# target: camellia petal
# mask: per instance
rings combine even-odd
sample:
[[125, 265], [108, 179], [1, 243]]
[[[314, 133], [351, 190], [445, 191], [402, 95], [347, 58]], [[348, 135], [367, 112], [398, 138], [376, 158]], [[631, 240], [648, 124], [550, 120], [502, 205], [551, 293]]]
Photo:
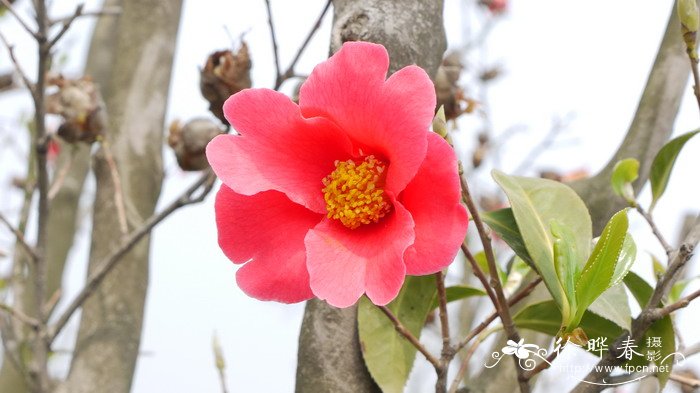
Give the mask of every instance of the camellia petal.
[[433, 117], [436, 100], [434, 86], [426, 73], [416, 65], [402, 68], [385, 81], [389, 63], [388, 54], [382, 45], [359, 42], [348, 42], [327, 61], [318, 65], [300, 89], [299, 103], [304, 117], [322, 116], [333, 120], [353, 141], [358, 149], [369, 151], [391, 163], [387, 175], [387, 190], [397, 193], [401, 191], [415, 174], [424, 158], [427, 147], [426, 134]]
[[362, 227], [351, 231], [336, 221], [325, 219], [309, 232], [305, 239], [307, 254], [307, 263], [312, 291], [319, 299], [324, 299], [330, 304], [337, 307], [347, 307], [355, 303], [365, 291], [372, 302], [379, 305], [385, 305], [397, 296], [405, 277], [405, 266], [403, 262], [403, 253], [414, 241], [413, 222], [410, 215], [399, 203], [395, 203], [394, 212], [379, 223]]
[[465, 236], [468, 223], [468, 216], [465, 208], [461, 203], [460, 184], [456, 157], [451, 147], [441, 137], [432, 132], [428, 136], [428, 149], [425, 160], [414, 178], [399, 197], [401, 202], [411, 214], [415, 224], [415, 240], [404, 256], [408, 275], [422, 275], [434, 273], [447, 267], [454, 259]]
[[268, 89], [247, 89], [229, 98], [224, 105], [224, 113], [234, 129], [242, 135], [219, 135], [207, 145], [207, 158], [218, 177], [228, 186], [237, 192], [246, 195], [252, 195], [262, 191], [275, 190], [285, 193], [291, 200], [319, 213], [325, 213], [325, 204], [320, 186], [322, 179], [334, 169], [334, 161], [350, 158], [351, 148], [349, 139], [331, 122], [322, 118], [305, 119], [301, 117], [298, 106], [283, 94]]
[[324, 217], [290, 201], [282, 192], [269, 191], [249, 196], [238, 194], [224, 184], [217, 193], [215, 205], [219, 244], [226, 256], [235, 263], [246, 263], [237, 272], [237, 283], [248, 295], [261, 300], [272, 300], [289, 303], [302, 301], [313, 297], [309, 284], [309, 277], [306, 265], [306, 254], [304, 240], [306, 233]]

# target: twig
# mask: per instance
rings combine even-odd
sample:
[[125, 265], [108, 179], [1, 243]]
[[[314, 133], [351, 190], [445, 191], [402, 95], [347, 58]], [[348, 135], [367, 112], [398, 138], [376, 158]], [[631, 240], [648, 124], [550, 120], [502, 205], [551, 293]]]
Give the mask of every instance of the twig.
[[643, 207], [636, 203], [635, 208], [639, 213], [647, 222], [656, 238], [658, 239], [665, 251], [668, 257], [673, 251], [673, 249], [659, 230], [650, 212], [647, 212]]
[[437, 290], [437, 294], [439, 309], [439, 315], [441, 328], [441, 332], [443, 344], [440, 361], [440, 367], [436, 369], [438, 376], [436, 384], [436, 393], [446, 392], [447, 386], [447, 375], [449, 363], [454, 356], [455, 352], [454, 348], [452, 348], [450, 338], [449, 321], [447, 311], [447, 299], [443, 272], [441, 271], [435, 274]]
[[281, 85], [281, 79], [282, 77], [279, 56], [278, 46], [276, 34], [272, 18], [272, 14], [271, 9], [270, 0], [265, 0], [269, 28], [273, 47], [273, 51], [275, 64], [276, 75], [275, 90], [277, 89], [277, 86]]
[[18, 242], [25, 250], [30, 255], [31, 259], [35, 262], [39, 259], [39, 255], [37, 254], [35, 249], [27, 242], [23, 234], [20, 230], [16, 228], [0, 213], [0, 219], [5, 225], [15, 236]]
[[328, 0], [322, 11], [295, 55], [292, 61], [283, 74], [278, 74], [278, 78], [275, 84], [275, 90], [277, 90], [282, 84], [285, 81], [296, 76], [304, 77], [295, 73], [294, 69], [301, 56], [320, 26], [324, 17], [328, 11], [332, 2]]
[[474, 274], [478, 279], [481, 283], [494, 306], [498, 309], [498, 301], [496, 296], [494, 292], [489, 283], [488, 279], [485, 274], [481, 268], [478, 264], [475, 258], [467, 246], [466, 242], [462, 242], [461, 249], [471, 266]]
[[512, 173], [520, 174], [529, 169], [538, 157], [554, 143], [558, 135], [565, 130], [570, 120], [567, 118], [572, 115], [568, 115], [563, 119], [554, 119], [551, 128], [542, 140], [529, 151], [527, 155], [516, 168]]
[[552, 362], [556, 359], [559, 354], [563, 349], [563, 345], [560, 349], [549, 354], [546, 359], [538, 364], [535, 368], [524, 373], [525, 378], [529, 380], [531, 379], [541, 372], [549, 368]]
[[105, 161], [107, 162], [109, 169], [111, 178], [115, 189], [114, 196], [114, 200], [116, 208], [119, 225], [123, 236], [127, 235], [129, 230], [127, 222], [124, 202], [123, 197], [123, 190], [117, 166], [109, 144], [106, 140], [102, 138], [101, 143], [104, 150]]
[[[468, 185], [461, 175], [460, 180], [464, 199], [476, 227], [484, 249], [490, 272], [490, 284], [496, 295], [497, 302], [494, 304], [504, 325], [508, 338], [516, 342], [520, 342], [520, 336], [515, 327], [511, 316], [500, 280], [492, 247], [490, 237], [486, 229], [470, 193]], [[529, 383], [524, 377], [524, 370], [518, 365], [518, 359], [514, 357], [515, 366], [518, 377], [519, 386], [521, 393], [530, 393], [530, 388]]]
[[[458, 344], [456, 349], [458, 351], [465, 347], [470, 341], [484, 330], [492, 322], [498, 317], [498, 313], [495, 311], [484, 319], [480, 324], [467, 334], [467, 336]], [[521, 301], [529, 295], [542, 280], [542, 278], [538, 276], [526, 286], [510, 297], [508, 301], [508, 306], [511, 307]]]
[[662, 307], [650, 311], [650, 317], [655, 320], [658, 320], [665, 317], [673, 312], [686, 307], [690, 304], [690, 302], [700, 296], [700, 290], [696, 290], [696, 291], [672, 304]]
[[695, 389], [700, 388], [700, 380], [686, 376], [672, 373], [671, 375], [670, 373], [669, 379], [680, 384], [690, 387]]
[[25, 324], [33, 328], [39, 327], [39, 321], [6, 304], [0, 302], [0, 310], [4, 311], [14, 318], [20, 322]]
[[27, 75], [22, 68], [14, 53], [14, 46], [10, 44], [4, 35], [0, 31], [0, 39], [8, 51], [12, 62], [15, 69], [20, 76], [22, 80], [25, 85], [29, 90], [33, 98], [35, 97], [35, 93], [36, 89], [33, 83], [29, 79]]
[[698, 61], [691, 56], [689, 56], [690, 64], [694, 82], [693, 91], [697, 101], [700, 110], [700, 74], [698, 70]]
[[12, 4], [7, 0], [0, 0], [0, 1], [14, 17], [19, 23], [33, 38], [38, 39], [38, 35], [23, 19], [17, 12], [14, 8]]
[[106, 7], [102, 9], [95, 11], [83, 11], [78, 15], [73, 14], [69, 16], [61, 18], [55, 19], [50, 20], [50, 25], [54, 25], [60, 23], [66, 24], [66, 23], [74, 21], [77, 17], [91, 17], [112, 16], [116, 16], [120, 15], [122, 11], [120, 7]]
[[[487, 317], [476, 327], [471, 331], [467, 335], [455, 348], [457, 352], [464, 348], [467, 344], [477, 337], [482, 337], [482, 333], [498, 316], [498, 312], [494, 311]], [[474, 352], [483, 339], [479, 339], [479, 341], [474, 343], [469, 349], [462, 360], [459, 370], [455, 377], [449, 390], [450, 393], [456, 392], [459, 385], [467, 370], [469, 361]], [[508, 301], [508, 308], [513, 306], [528, 296], [542, 280], [542, 278], [538, 276], [527, 285], [511, 296]]]
[[406, 328], [403, 325], [388, 307], [384, 306], [377, 306], [389, 319], [395, 327], [396, 331], [400, 334], [412, 344], [416, 349], [422, 353], [425, 357], [434, 367], [437, 371], [441, 366], [441, 362], [431, 354], [423, 344]]
[[[199, 179], [178, 198], [160, 212], [153, 215], [127, 237], [122, 242], [118, 248], [100, 262], [94, 272], [87, 278], [86, 283], [54, 325], [49, 330], [48, 341], [53, 342], [75, 312], [81, 307], [83, 303], [99, 286], [107, 275], [128, 252], [159, 223], [175, 211], [182, 207], [203, 201], [213, 187], [215, 178], [211, 169], [207, 169]], [[202, 191], [196, 197], [195, 194], [201, 187]]]
[[67, 21], [64, 21], [61, 29], [50, 41], [48, 45], [50, 49], [51, 48], [56, 45], [56, 44], [64, 35], [69, 29], [72, 24], [82, 13], [85, 5], [81, 3], [77, 6], [75, 11], [72, 16], [68, 17]]
[[[478, 335], [463, 357], [460, 367], [451, 384], [448, 393], [455, 393], [458, 389], [459, 385], [466, 374], [470, 360], [478, 348], [488, 336], [495, 332], [499, 331], [503, 329], [503, 325], [498, 325], [482, 332]], [[493, 320], [497, 315], [495, 312]]]
[[222, 349], [220, 343], [216, 334], [215, 333], [212, 341], [213, 353], [214, 351], [215, 364], [219, 377], [220, 384], [222, 393], [228, 393], [225, 372], [225, 361]]

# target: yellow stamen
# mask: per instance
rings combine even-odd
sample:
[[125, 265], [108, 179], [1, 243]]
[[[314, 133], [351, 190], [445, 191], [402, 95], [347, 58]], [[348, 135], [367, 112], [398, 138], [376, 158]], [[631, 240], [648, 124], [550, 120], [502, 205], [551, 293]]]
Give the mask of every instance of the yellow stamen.
[[383, 189], [386, 165], [371, 154], [358, 164], [352, 160], [335, 162], [336, 169], [323, 179], [323, 191], [329, 218], [340, 220], [343, 225], [352, 229], [357, 228], [361, 225], [375, 223], [391, 211], [392, 206]]

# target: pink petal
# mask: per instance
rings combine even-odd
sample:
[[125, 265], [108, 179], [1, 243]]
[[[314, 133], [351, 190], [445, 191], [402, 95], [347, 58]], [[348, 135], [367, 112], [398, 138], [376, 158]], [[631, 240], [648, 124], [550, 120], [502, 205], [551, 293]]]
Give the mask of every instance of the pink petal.
[[229, 187], [242, 195], [252, 195], [262, 191], [276, 190], [284, 193], [293, 201], [319, 213], [326, 213], [322, 192], [322, 179], [335, 169], [334, 161], [350, 158], [351, 146], [349, 140], [334, 124], [323, 118], [302, 119], [298, 107], [285, 95], [268, 89], [248, 89], [231, 96], [224, 105], [224, 113], [233, 127], [240, 135], [219, 135], [207, 145], [207, 158], [218, 177]]
[[417, 66], [406, 67], [393, 74], [389, 79], [385, 80], [389, 64], [388, 54], [383, 46], [364, 42], [348, 42], [334, 55], [325, 62], [318, 65], [301, 88], [299, 101], [302, 113], [305, 117], [324, 116], [332, 120], [349, 135], [358, 149], [362, 149], [367, 154], [374, 154], [391, 162], [387, 174], [387, 189], [398, 194], [414, 176], [424, 158], [427, 146], [426, 135], [432, 120], [436, 101], [434, 87], [427, 74]]
[[428, 149], [426, 158], [415, 177], [408, 185], [400, 196], [400, 201], [411, 214], [415, 224], [415, 242], [406, 252], [404, 257], [408, 275], [422, 275], [434, 273], [447, 267], [454, 259], [465, 236], [468, 223], [468, 216], [465, 208], [460, 202], [460, 185], [456, 159], [454, 151], [441, 137], [434, 133], [430, 133], [428, 139]]
[[249, 196], [238, 194], [223, 184], [216, 196], [215, 208], [219, 244], [226, 256], [235, 263], [246, 263], [238, 271], [236, 276], [238, 284], [245, 293], [252, 297], [262, 300], [273, 300], [288, 303], [303, 301], [313, 297], [309, 284], [304, 241], [307, 232], [321, 220], [322, 216], [290, 201], [284, 194], [274, 191], [269, 191]]
[[409, 214], [399, 203], [395, 201], [394, 212], [376, 224], [365, 226], [352, 230], [334, 220], [324, 219], [316, 227], [309, 231], [305, 239], [307, 254], [307, 265], [310, 276], [310, 283], [313, 293], [318, 297], [337, 307], [347, 307], [354, 304], [365, 291], [372, 302], [379, 305], [385, 305], [396, 297], [403, 283], [405, 275], [405, 266], [403, 262], [404, 251], [413, 241], [413, 223]]

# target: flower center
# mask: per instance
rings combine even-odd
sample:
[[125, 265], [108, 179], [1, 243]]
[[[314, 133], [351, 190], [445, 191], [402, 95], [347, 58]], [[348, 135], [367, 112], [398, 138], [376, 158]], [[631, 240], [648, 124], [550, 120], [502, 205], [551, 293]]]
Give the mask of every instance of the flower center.
[[391, 211], [392, 206], [383, 189], [386, 165], [372, 155], [364, 157], [363, 161], [359, 164], [352, 160], [335, 162], [336, 169], [323, 179], [323, 191], [329, 218], [340, 220], [343, 225], [352, 229], [357, 228], [361, 225], [375, 223]]

